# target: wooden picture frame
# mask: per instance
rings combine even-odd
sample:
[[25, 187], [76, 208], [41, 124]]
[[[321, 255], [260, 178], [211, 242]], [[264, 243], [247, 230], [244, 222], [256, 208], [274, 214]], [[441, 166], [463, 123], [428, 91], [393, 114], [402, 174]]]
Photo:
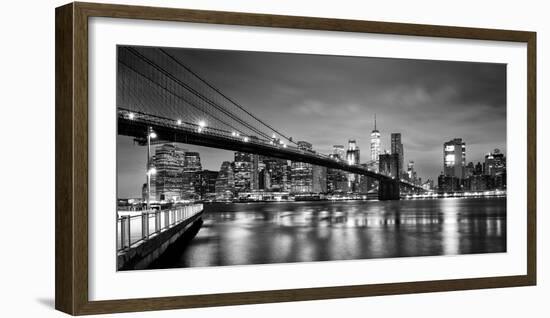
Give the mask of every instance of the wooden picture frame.
[[[55, 234], [56, 238], [55, 309], [74, 315], [156, 310], [293, 301], [461, 290], [536, 285], [536, 33], [532, 32], [364, 21], [227, 12], [206, 11], [74, 2], [56, 9], [56, 168], [56, 203]], [[88, 295], [89, 278], [88, 273], [88, 79], [88, 21], [89, 17], [110, 17], [120, 19], [135, 19], [189, 22], [262, 27], [374, 33], [383, 34], [519, 42], [527, 44], [527, 146], [527, 242], [527, 275], [442, 280], [414, 282], [279, 290], [134, 299], [120, 299], [101, 301], [90, 301]]]

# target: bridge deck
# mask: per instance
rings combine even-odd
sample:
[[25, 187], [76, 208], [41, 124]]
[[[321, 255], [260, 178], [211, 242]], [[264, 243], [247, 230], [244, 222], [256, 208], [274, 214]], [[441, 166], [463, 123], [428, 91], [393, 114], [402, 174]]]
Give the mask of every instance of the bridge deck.
[[[361, 165], [351, 165], [344, 161], [338, 161], [317, 152], [299, 149], [293, 146], [279, 143], [274, 140], [267, 141], [249, 136], [238, 135], [233, 132], [191, 124], [171, 119], [134, 112], [119, 108], [118, 113], [118, 134], [139, 138], [145, 137], [150, 126], [161, 140], [203, 146], [235, 151], [251, 153], [289, 160], [303, 162], [366, 176], [378, 180], [393, 180], [391, 177], [371, 171]], [[401, 185], [410, 188], [419, 188], [407, 182], [400, 180]]]

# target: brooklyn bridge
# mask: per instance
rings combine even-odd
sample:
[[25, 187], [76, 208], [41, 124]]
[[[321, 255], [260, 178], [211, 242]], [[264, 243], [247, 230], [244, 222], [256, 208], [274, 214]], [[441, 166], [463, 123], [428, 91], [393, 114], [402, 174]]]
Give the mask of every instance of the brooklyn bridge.
[[118, 54], [117, 112], [118, 120], [118, 134], [133, 137], [144, 142], [150, 131], [154, 131], [158, 140], [188, 144], [268, 156], [281, 159], [312, 164], [368, 177], [378, 181], [378, 199], [383, 200], [399, 200], [401, 192], [424, 192], [422, 188], [407, 181], [370, 170], [364, 166], [343, 160], [338, 160], [311, 149], [303, 149], [296, 146], [300, 136], [290, 136], [262, 119], [201, 76], [168, 50], [160, 48], [119, 47]]

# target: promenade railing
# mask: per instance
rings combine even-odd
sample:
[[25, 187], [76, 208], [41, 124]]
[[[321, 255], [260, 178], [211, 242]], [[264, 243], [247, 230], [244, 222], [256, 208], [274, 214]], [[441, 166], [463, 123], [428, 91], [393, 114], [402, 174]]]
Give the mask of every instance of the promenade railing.
[[203, 210], [203, 203], [194, 203], [163, 210], [151, 210], [128, 212], [130, 211], [119, 211], [117, 218], [117, 251], [122, 252], [147, 240], [166, 230], [192, 218]]

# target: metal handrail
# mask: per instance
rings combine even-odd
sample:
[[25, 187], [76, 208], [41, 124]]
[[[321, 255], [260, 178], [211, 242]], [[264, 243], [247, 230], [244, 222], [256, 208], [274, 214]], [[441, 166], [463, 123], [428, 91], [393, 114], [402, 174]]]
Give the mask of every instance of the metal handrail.
[[176, 225], [189, 219], [203, 211], [203, 203], [193, 203], [171, 209], [142, 211], [135, 215], [119, 215], [117, 218], [117, 252], [125, 251]]

